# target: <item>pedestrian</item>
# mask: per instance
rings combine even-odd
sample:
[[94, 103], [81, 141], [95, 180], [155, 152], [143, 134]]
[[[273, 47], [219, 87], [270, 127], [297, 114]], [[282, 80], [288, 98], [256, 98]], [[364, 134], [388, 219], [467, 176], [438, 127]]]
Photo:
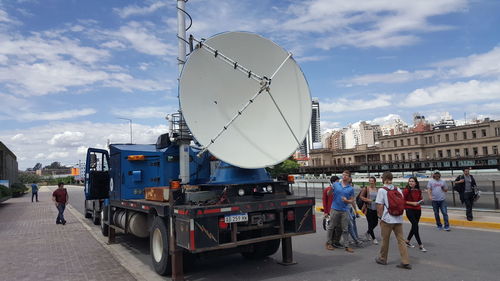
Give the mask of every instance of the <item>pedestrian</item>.
[[38, 197], [38, 185], [36, 183], [32, 183], [31, 187], [32, 195], [32, 199], [31, 197], [32, 202], [34, 202], [34, 198], [36, 198], [36, 202], [39, 202]]
[[472, 210], [473, 206], [475, 189], [477, 188], [476, 182], [474, 178], [470, 173], [470, 169], [466, 167], [463, 171], [463, 175], [458, 176], [455, 181], [455, 190], [457, 190], [459, 194], [461, 202], [465, 203], [466, 209], [466, 216], [468, 221], [473, 221], [473, 215]]
[[376, 185], [376, 178], [372, 176], [369, 179], [369, 184], [361, 194], [360, 197], [365, 202], [365, 206], [362, 211], [364, 212], [367, 220], [368, 225], [368, 229], [366, 233], [366, 238], [368, 241], [372, 240], [372, 244], [379, 245], [374, 233], [374, 230], [378, 224], [377, 207], [375, 200], [376, 200], [378, 189]]
[[384, 187], [379, 189], [376, 199], [378, 216], [381, 220], [380, 222], [382, 242], [379, 256], [375, 260], [377, 264], [387, 265], [387, 261], [389, 246], [389, 241], [391, 233], [393, 231], [396, 237], [401, 258], [401, 263], [396, 266], [405, 269], [411, 269], [406, 244], [403, 235], [403, 219], [404, 205], [405, 205], [402, 191], [399, 188], [392, 185], [393, 176], [391, 172], [385, 171], [382, 176]]
[[418, 226], [421, 215], [421, 204], [423, 204], [423, 200], [422, 193], [420, 189], [419, 183], [416, 177], [411, 177], [408, 179], [408, 183], [406, 187], [403, 191], [405, 202], [405, 207], [406, 215], [411, 224], [411, 229], [409, 233], [406, 241], [406, 245], [411, 248], [416, 247], [410, 243], [411, 240], [414, 235], [420, 249], [423, 253], [427, 251], [424, 247], [421, 241], [419, 233], [419, 226]]
[[[333, 186], [332, 192], [334, 197], [333, 198], [330, 214], [330, 223], [327, 228], [327, 242], [326, 246], [328, 250], [332, 250], [335, 248], [344, 248], [347, 252], [351, 253], [355, 252], [348, 246], [348, 239], [349, 235], [348, 231], [349, 219], [349, 205], [354, 202], [354, 190], [351, 185], [351, 172], [346, 170], [342, 174], [342, 181], [336, 182]], [[340, 236], [344, 237], [343, 238], [344, 245], [340, 244]], [[333, 237], [335, 227], [340, 228]]]
[[323, 190], [322, 195], [323, 211], [324, 215], [323, 222], [323, 227], [326, 231], [326, 228], [330, 220], [330, 216], [329, 216], [331, 208], [333, 197], [332, 187], [334, 183], [339, 181], [339, 177], [337, 176], [332, 176], [330, 179], [330, 185], [326, 188]]
[[65, 207], [68, 202], [69, 198], [67, 191], [64, 187], [64, 183], [60, 182], [59, 184], [58, 182], [58, 188], [54, 191], [52, 195], [52, 199], [56, 206], [58, 210], [58, 215], [56, 219], [56, 224], [61, 224], [65, 225], [66, 224], [66, 220], [64, 218], [64, 213]]
[[429, 198], [432, 202], [432, 205], [435, 217], [437, 228], [442, 231], [443, 227], [441, 222], [439, 211], [443, 214], [444, 226], [444, 230], [450, 231], [450, 229], [447, 211], [446, 194], [448, 190], [447, 183], [443, 180], [441, 180], [441, 175], [437, 170], [433, 175], [433, 179], [430, 180], [427, 185], [427, 191]]

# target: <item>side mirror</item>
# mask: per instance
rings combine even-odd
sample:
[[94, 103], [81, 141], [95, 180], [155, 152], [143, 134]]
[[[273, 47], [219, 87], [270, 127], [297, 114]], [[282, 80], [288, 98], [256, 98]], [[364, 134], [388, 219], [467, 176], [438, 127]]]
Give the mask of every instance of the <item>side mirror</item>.
[[91, 154], [90, 157], [90, 168], [92, 169], [96, 169], [97, 165], [97, 155], [95, 154]]

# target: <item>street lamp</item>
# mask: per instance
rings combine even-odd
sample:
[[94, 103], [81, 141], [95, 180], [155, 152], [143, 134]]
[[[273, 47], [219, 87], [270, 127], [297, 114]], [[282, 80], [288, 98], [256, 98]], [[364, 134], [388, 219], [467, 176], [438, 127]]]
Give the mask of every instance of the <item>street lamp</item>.
[[130, 141], [131, 145], [133, 143], [132, 138], [132, 119], [124, 118], [117, 118], [120, 119], [129, 121], [130, 131]]

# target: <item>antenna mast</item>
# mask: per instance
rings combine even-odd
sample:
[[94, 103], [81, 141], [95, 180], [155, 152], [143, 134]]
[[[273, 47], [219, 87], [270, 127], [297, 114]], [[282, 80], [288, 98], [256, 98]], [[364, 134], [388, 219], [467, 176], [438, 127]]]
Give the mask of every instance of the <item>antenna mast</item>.
[[[183, 132], [188, 131], [187, 126], [183, 117], [183, 116], [179, 101], [179, 115], [180, 113], [179, 127], [180, 135], [177, 140], [179, 147], [179, 153], [180, 169], [179, 178], [183, 184], [188, 184], [190, 180], [189, 161], [189, 146], [191, 139], [188, 137], [189, 133], [184, 136]], [[177, 8], [178, 30], [178, 70], [179, 74], [178, 79], [178, 88], [180, 83], [179, 82], [180, 76], [186, 60], [186, 35], [185, 12], [185, 6], [186, 0], [177, 0]]]

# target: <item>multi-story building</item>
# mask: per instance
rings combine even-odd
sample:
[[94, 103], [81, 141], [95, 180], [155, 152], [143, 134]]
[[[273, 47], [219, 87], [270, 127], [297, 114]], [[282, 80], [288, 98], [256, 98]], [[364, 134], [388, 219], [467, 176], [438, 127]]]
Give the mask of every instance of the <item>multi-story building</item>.
[[304, 140], [299, 148], [299, 152], [302, 158], [304, 157], [308, 157], [310, 150], [313, 149], [313, 143], [321, 143], [320, 115], [319, 101], [318, 98], [312, 98], [312, 111], [311, 124], [308, 132]]
[[324, 144], [325, 144], [324, 148], [332, 150], [340, 150], [344, 148], [344, 135], [342, 130], [337, 130], [330, 132], [326, 138], [325, 139]]
[[15, 154], [11, 151], [0, 141], [0, 180], [4, 181], [8, 181], [9, 185], [17, 182], [18, 178], [18, 167], [17, 158]]
[[348, 127], [343, 130], [344, 138], [344, 146], [343, 148], [347, 149], [351, 149], [356, 147], [356, 146], [365, 144], [372, 147], [375, 143], [375, 133], [374, 126], [369, 124], [365, 121], [361, 121], [354, 124], [349, 125]]
[[353, 149], [349, 149], [338, 151], [326, 149], [310, 151], [310, 165], [339, 165], [376, 162], [387, 163], [419, 161], [441, 159], [454, 159], [479, 157], [499, 154], [500, 140], [500, 121], [491, 121], [486, 118], [484, 122], [436, 130], [401, 134], [397, 135], [380, 137], [378, 146], [370, 147], [366, 145], [357, 146]]

